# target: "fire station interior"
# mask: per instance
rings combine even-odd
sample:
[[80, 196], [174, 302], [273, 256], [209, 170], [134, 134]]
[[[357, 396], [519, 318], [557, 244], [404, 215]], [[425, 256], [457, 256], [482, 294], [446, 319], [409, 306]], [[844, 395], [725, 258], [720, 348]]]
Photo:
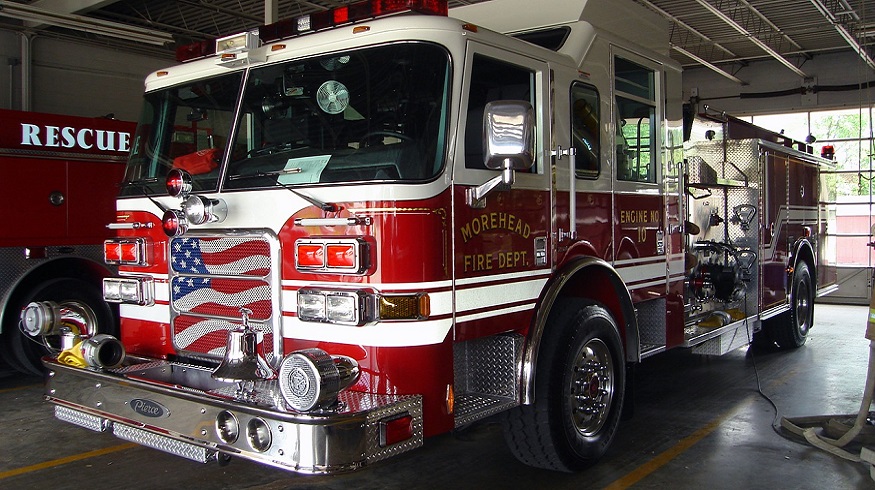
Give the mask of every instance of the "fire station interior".
[[[873, 282], [873, 213], [875, 108], [875, 4], [861, 0], [631, 0], [655, 14], [668, 33], [665, 54], [681, 69], [683, 117], [689, 121], [702, 114], [706, 123], [689, 125], [684, 138], [707, 143], [726, 129], [729, 116], [755, 139], [764, 134], [783, 145], [814, 156], [819, 164], [819, 208], [828, 213], [825, 243], [836, 284], [814, 299], [814, 323], [802, 346], [768, 342], [732, 344], [717, 355], [680, 347], [630, 363], [623, 415], [613, 442], [597, 464], [575, 473], [547, 471], [521, 464], [507, 447], [499, 414], [426, 439], [422, 447], [351, 472], [328, 475], [303, 475], [233, 457], [202, 464], [57, 420], [45, 396], [45, 373], [21, 368], [21, 347], [4, 319], [0, 350], [0, 488], [225, 488], [230, 489], [363, 488], [871, 488], [875, 479], [875, 417], [870, 406], [875, 388], [875, 350]], [[345, 0], [0, 0], [0, 84], [0, 110], [139, 121], [144, 77], [176, 63], [176, 48], [257, 28], [284, 19], [327, 12], [357, 2]], [[726, 253], [718, 239], [695, 235], [702, 227], [742, 229], [764, 196], [740, 194], [752, 204], [726, 207], [728, 213], [706, 212], [682, 224], [688, 248], [686, 268], [701, 267], [702, 257]], [[704, 164], [686, 177], [685, 200], [693, 209], [747, 184], [745, 172], [713, 176]], [[590, 112], [602, 96], [583, 85], [576, 85], [580, 121], [574, 134], [579, 176], [596, 171]], [[693, 304], [739, 294], [734, 285], [757, 278], [743, 262], [757, 259], [732, 252], [741, 266], [721, 273], [746, 276], [707, 286], [689, 283]], [[19, 257], [33, 249], [12, 240], [25, 219], [28, 229], [51, 228], [29, 217], [10, 219], [17, 204], [13, 198], [3, 203], [4, 252]], [[41, 176], [21, 169], [1, 168], [0, 195], [23, 195]], [[631, 142], [637, 125], [654, 118], [640, 97], [628, 106], [629, 120], [616, 120], [618, 135]], [[639, 137], [616, 155], [639, 160], [623, 170], [644, 180], [656, 178], [640, 157], [650, 143]], [[427, 131], [439, 124], [424, 103], [401, 126]], [[448, 9], [483, 3], [502, 9], [503, 0], [449, 0]], [[260, 86], [259, 96], [283, 90], [282, 72]], [[419, 73], [430, 90], [442, 90], [442, 73]], [[214, 138], [192, 128], [187, 139], [175, 143], [199, 149], [196, 141]], [[12, 266], [0, 261], [0, 276], [18, 273]], [[710, 321], [733, 321], [733, 313], [722, 312]], [[0, 148], [0, 165], [6, 168], [10, 150]], [[16, 303], [4, 295], [0, 307], [11, 310]], [[769, 189], [771, 173], [763, 175], [762, 189]], [[551, 39], [521, 38], [545, 46]], [[120, 192], [133, 195], [141, 191], [129, 187]], [[2, 132], [15, 129], [0, 122]]]

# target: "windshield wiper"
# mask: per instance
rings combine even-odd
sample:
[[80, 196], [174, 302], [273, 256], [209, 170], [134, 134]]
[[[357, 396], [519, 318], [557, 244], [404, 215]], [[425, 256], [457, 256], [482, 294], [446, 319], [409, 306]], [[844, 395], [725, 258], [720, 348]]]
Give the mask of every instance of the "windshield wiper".
[[[304, 200], [326, 212], [335, 212], [339, 209], [335, 203], [325, 203], [313, 197], [307, 195], [276, 179], [272, 181], [273, 185], [283, 187]], [[259, 172], [251, 174], [236, 174], [228, 177], [229, 180], [235, 180], [270, 177], [276, 177], [282, 175], [298, 173], [302, 172], [301, 168], [296, 167], [292, 168], [266, 172]]]
[[122, 187], [135, 187], [139, 189], [141, 194], [148, 199], [160, 209], [163, 214], [169, 209], [163, 205], [147, 193], [147, 184], [152, 184], [160, 181], [157, 177], [143, 179], [123, 182], [121, 184]]

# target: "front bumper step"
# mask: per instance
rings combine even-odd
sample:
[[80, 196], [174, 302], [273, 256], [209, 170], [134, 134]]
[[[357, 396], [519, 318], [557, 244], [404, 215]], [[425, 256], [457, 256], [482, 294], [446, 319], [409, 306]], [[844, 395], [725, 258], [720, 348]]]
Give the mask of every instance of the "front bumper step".
[[[348, 391], [341, 393], [337, 407], [330, 411], [300, 413], [284, 407], [275, 381], [260, 382], [256, 387], [258, 396], [245, 402], [234, 398], [236, 384], [214, 381], [208, 368], [147, 359], [115, 370], [82, 369], [61, 364], [49, 357], [43, 361], [48, 370], [46, 399], [56, 405], [55, 414], [58, 419], [98, 432], [110, 431], [119, 438], [204, 463], [214, 460], [222, 453], [301, 473], [332, 473], [351, 470], [422, 446], [422, 396], [378, 395]], [[388, 422], [403, 417], [410, 417], [413, 437], [387, 445], [381, 428]]]

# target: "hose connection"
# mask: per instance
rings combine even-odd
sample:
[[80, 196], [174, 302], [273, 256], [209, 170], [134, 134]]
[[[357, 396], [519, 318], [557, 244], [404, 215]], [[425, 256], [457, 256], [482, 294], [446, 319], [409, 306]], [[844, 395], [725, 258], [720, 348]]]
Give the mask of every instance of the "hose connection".
[[121, 342], [111, 335], [97, 333], [97, 322], [95, 314], [89, 306], [75, 301], [59, 302], [44, 301], [40, 302], [32, 302], [23, 309], [20, 317], [22, 331], [34, 338], [41, 337], [42, 343], [50, 350], [59, 350], [51, 346], [48, 337], [60, 337], [60, 350], [58, 354], [58, 361], [75, 367], [92, 367], [106, 369], [119, 367], [125, 359], [125, 349]]

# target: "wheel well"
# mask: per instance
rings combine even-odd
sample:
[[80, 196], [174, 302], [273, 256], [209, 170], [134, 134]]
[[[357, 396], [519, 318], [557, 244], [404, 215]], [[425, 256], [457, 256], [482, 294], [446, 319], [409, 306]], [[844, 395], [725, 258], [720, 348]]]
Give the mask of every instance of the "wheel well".
[[813, 249], [811, 244], [807, 240], [803, 240], [797, 245], [796, 250], [795, 259], [792, 265], [795, 269], [796, 265], [801, 261], [806, 263], [810, 272], [814, 291], [817, 291], [817, 280], [818, 274], [816, 268]]
[[617, 272], [605, 261], [592, 257], [581, 257], [566, 264], [548, 285], [538, 305], [524, 353], [522, 380], [523, 403], [528, 404], [534, 401], [534, 383], [538, 352], [550, 312], [557, 304], [568, 298], [576, 298], [592, 300], [604, 306], [614, 317], [618, 324], [627, 362], [639, 361], [639, 337], [634, 307], [628, 290]]
[[19, 278], [8, 294], [3, 300], [0, 312], [0, 333], [1, 333], [9, 315], [18, 315], [18, 312], [10, 312], [7, 307], [42, 283], [61, 278], [77, 279], [91, 283], [100, 284], [103, 278], [115, 275], [112, 271], [105, 266], [91, 260], [79, 257], [62, 257], [47, 261], [30, 270]]

